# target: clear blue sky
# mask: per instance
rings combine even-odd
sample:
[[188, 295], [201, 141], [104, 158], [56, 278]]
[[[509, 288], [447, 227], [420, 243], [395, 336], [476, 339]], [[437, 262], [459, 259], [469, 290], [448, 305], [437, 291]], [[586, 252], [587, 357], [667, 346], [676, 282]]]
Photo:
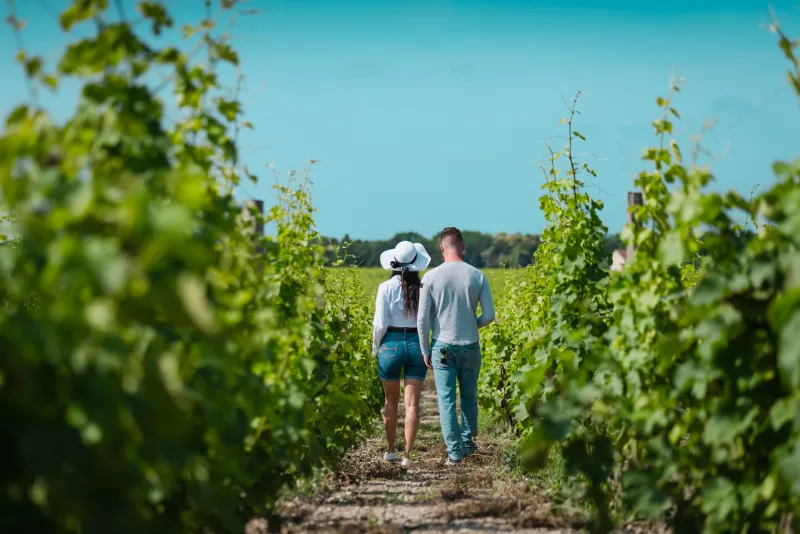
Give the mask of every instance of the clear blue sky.
[[[304, 166], [311, 157], [323, 161], [312, 169], [318, 226], [323, 235], [381, 239], [408, 229], [430, 235], [447, 225], [488, 232], [541, 232], [544, 222], [537, 203], [543, 178], [537, 167], [546, 137], [563, 135], [564, 99], [579, 89], [585, 92], [576, 128], [589, 139], [583, 151], [595, 153], [588, 161], [599, 172], [592, 190], [606, 202], [604, 219], [614, 233], [624, 224], [626, 192], [643, 166], [641, 151], [654, 142], [649, 124], [656, 115], [655, 97], [664, 94], [673, 68], [688, 81], [675, 103], [684, 118], [678, 126], [679, 141], [698, 131], [707, 118], [720, 121], [707, 143], [716, 154], [712, 166], [718, 177], [717, 188], [734, 188], [744, 193], [755, 183], [771, 184], [771, 161], [799, 156], [798, 104], [785, 79], [787, 64], [776, 47], [776, 38], [761, 26], [768, 21], [768, 2], [710, 0], [569, 2], [478, 0], [251, 0], [249, 6], [265, 9], [263, 14], [242, 20], [234, 30], [249, 90], [245, 97], [246, 114], [257, 130], [242, 137], [243, 160], [265, 178], [260, 185], [239, 191], [245, 197], [273, 199], [265, 163], [273, 162], [283, 171]], [[29, 24], [24, 35], [29, 48], [53, 58], [65, 39], [57, 33], [56, 14], [67, 0], [18, 0], [20, 14]], [[0, 64], [3, 81], [0, 109], [4, 114], [26, 96], [23, 78], [12, 61], [14, 50], [10, 29], [3, 28], [0, 46], [6, 57]], [[800, 37], [800, 5], [781, 0], [772, 3], [789, 34]], [[181, 22], [202, 17], [202, 0], [168, 0]], [[74, 106], [75, 90], [67, 85], [63, 97], [43, 100], [56, 117], [64, 117]]]

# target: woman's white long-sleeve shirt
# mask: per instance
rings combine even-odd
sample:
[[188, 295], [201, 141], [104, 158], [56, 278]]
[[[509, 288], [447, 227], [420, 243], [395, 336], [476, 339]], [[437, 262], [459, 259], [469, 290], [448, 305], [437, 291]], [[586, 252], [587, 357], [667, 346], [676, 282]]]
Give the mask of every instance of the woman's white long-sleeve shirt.
[[401, 282], [399, 276], [395, 276], [382, 283], [378, 287], [373, 325], [373, 340], [372, 349], [373, 355], [377, 355], [382, 340], [389, 326], [411, 328], [417, 328], [417, 320], [416, 315], [407, 316], [404, 311], [404, 300]]

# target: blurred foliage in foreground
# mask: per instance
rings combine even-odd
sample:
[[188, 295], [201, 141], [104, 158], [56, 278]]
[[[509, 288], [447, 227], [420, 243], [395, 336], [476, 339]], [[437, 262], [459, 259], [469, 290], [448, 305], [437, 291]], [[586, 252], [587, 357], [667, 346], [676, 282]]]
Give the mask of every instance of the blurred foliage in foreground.
[[[237, 92], [221, 91], [217, 68], [237, 66], [237, 54], [215, 23], [237, 5], [233, 0], [209, 3], [209, 18], [182, 30], [201, 55], [172, 47], [153, 48], [151, 35], [172, 31], [172, 20], [161, 2], [140, 2], [138, 15], [146, 24], [132, 24], [104, 0], [76, 0], [60, 16], [65, 32], [79, 25], [85, 37], [70, 43], [51, 72], [40, 58], [19, 50], [31, 91], [30, 102], [10, 112], [0, 139], [0, 187], [3, 210], [13, 218], [14, 240], [0, 248], [0, 421], [0, 532], [105, 533], [243, 532], [244, 521], [256, 514], [269, 514], [277, 493], [316, 466], [333, 461], [360, 436], [382, 400], [370, 353], [370, 316], [355, 273], [350, 270], [325, 271], [305, 181], [278, 187], [279, 203], [255, 224], [273, 223], [277, 234], [260, 239], [242, 219], [232, 191], [242, 178], [256, 180], [237, 160], [236, 133], [246, 126]], [[73, 115], [57, 125], [37, 105], [38, 90], [54, 90], [65, 78], [82, 84], [81, 102]], [[156, 73], [166, 76], [179, 109], [168, 121], [159, 88], [150, 83]], [[18, 36], [24, 37], [23, 23], [11, 16], [9, 20]]]

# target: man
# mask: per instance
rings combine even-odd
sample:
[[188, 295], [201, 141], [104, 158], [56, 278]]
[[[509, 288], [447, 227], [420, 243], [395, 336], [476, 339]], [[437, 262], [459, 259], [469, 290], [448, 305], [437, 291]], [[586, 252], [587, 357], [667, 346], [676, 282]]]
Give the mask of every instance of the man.
[[[463, 261], [465, 248], [461, 232], [457, 228], [449, 227], [443, 230], [440, 237], [440, 248], [445, 262], [423, 276], [417, 319], [421, 350], [426, 365], [433, 370], [437, 392], [442, 432], [447, 449], [448, 458], [444, 465], [455, 465], [476, 451], [475, 439], [478, 431], [478, 410], [477, 387], [481, 361], [478, 329], [490, 324], [496, 318], [488, 281], [482, 272]], [[462, 419], [460, 428], [456, 410], [456, 386], [457, 382], [460, 390]], [[480, 317], [476, 317], [479, 302], [482, 310]], [[433, 347], [428, 337], [432, 331]]]

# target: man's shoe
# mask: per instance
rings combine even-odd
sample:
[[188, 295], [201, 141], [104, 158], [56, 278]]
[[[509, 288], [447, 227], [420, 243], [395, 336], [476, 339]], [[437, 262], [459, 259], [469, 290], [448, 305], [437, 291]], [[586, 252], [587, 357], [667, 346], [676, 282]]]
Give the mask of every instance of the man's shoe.
[[444, 466], [449, 467], [461, 465], [462, 461], [463, 460], [453, 460], [448, 457], [446, 461], [444, 462]]
[[396, 452], [386, 452], [383, 457], [384, 461], [390, 461], [388, 462], [396, 461], [397, 457]]

